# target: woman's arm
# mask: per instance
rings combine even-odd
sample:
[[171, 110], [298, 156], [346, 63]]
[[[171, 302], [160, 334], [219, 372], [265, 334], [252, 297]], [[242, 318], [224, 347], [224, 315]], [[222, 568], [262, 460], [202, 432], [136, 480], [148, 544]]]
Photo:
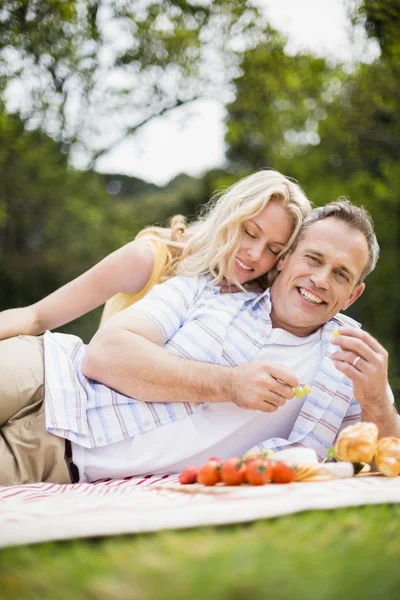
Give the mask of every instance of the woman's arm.
[[134, 294], [139, 292], [147, 283], [153, 270], [154, 258], [152, 251], [143, 240], [137, 240], [129, 243], [109, 255], [83, 274], [33, 305], [21, 308], [11, 309], [0, 312], [0, 340], [22, 334], [35, 335], [42, 333], [48, 329], [54, 329], [79, 317], [105, 303], [110, 297], [119, 292]]

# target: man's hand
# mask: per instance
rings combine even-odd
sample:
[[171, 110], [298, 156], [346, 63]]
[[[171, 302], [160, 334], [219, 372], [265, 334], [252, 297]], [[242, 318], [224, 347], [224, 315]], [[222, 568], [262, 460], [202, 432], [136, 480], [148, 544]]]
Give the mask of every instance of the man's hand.
[[243, 409], [258, 410], [265, 412], [274, 412], [288, 401], [293, 398], [294, 393], [293, 388], [300, 384], [297, 378], [289, 369], [281, 365], [273, 364], [262, 361], [252, 361], [232, 369], [232, 391], [231, 400], [238, 406]]
[[354, 396], [362, 409], [370, 407], [382, 407], [387, 404], [388, 364], [388, 352], [370, 335], [364, 331], [353, 328], [341, 328], [339, 331], [340, 335], [332, 340], [332, 344], [339, 346], [339, 350], [331, 355], [337, 369], [352, 380], [354, 392]]
[[354, 397], [361, 407], [363, 421], [374, 422], [378, 427], [381, 435], [400, 435], [399, 426], [395, 411], [388, 397], [388, 352], [370, 335], [364, 331], [353, 328], [339, 328], [339, 336], [332, 339], [331, 343], [340, 348], [331, 355], [337, 369], [348, 377], [353, 382]]

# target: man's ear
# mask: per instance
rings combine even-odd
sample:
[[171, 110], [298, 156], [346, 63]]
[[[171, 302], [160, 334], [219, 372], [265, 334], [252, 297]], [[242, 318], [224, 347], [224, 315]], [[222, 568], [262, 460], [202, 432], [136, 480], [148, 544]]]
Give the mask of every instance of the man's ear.
[[283, 257], [279, 259], [276, 265], [276, 268], [278, 272], [280, 272], [287, 261], [288, 258], [290, 254], [290, 252], [287, 252]]
[[347, 304], [343, 307], [342, 311], [346, 309], [350, 306], [361, 296], [364, 291], [365, 287], [365, 283], [361, 283], [355, 287], [347, 302]]

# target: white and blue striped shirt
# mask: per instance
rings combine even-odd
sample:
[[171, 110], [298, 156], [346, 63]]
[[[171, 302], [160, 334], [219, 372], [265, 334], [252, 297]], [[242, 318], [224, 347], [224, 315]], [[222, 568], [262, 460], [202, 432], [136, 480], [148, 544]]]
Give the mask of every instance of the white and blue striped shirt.
[[[236, 366], [257, 358], [272, 330], [269, 290], [260, 294], [250, 293], [220, 294], [220, 288], [210, 283], [211, 276], [187, 277], [178, 276], [154, 287], [147, 296], [135, 304], [135, 308], [153, 320], [164, 333], [165, 350], [187, 359], [228, 366]], [[84, 376], [80, 370], [86, 347], [77, 336], [47, 332], [44, 337], [45, 353], [45, 401], [46, 427], [49, 432], [88, 448], [99, 447], [138, 435], [190, 415], [204, 407], [205, 403], [186, 403], [184, 397], [173, 403], [148, 403], [130, 398]], [[339, 324], [358, 325], [350, 319], [339, 315], [323, 327], [322, 336], [324, 355], [312, 387], [312, 392], [306, 399], [288, 440], [279, 439], [267, 440], [258, 447], [283, 448], [289, 444], [313, 447], [323, 457], [342, 427], [360, 420], [360, 408], [353, 398], [351, 382], [334, 368], [328, 354], [334, 350], [329, 343], [333, 329]]]
[[[270, 330], [269, 314], [270, 310], [269, 293], [259, 295], [252, 293], [220, 294], [220, 288], [210, 283], [210, 275], [189, 278], [178, 276], [154, 287], [147, 296], [134, 305], [135, 311], [141, 311], [154, 321], [164, 333], [165, 349], [183, 358], [228, 366], [240, 365], [256, 357], [263, 345], [262, 339]], [[47, 430], [86, 447], [100, 446], [125, 439], [187, 416], [203, 408], [204, 404], [188, 404], [183, 397], [182, 402], [166, 403], [148, 403], [134, 400], [84, 376], [81, 371], [81, 363], [87, 347], [76, 336], [46, 332], [44, 337], [45, 351], [45, 398]]]

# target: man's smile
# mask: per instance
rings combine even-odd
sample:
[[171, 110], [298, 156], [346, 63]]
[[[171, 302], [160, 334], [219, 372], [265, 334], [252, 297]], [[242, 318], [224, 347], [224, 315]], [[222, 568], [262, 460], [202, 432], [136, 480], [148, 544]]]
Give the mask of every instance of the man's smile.
[[314, 293], [307, 289], [303, 287], [299, 287], [297, 288], [302, 298], [308, 303], [315, 305], [325, 304], [327, 303]]

